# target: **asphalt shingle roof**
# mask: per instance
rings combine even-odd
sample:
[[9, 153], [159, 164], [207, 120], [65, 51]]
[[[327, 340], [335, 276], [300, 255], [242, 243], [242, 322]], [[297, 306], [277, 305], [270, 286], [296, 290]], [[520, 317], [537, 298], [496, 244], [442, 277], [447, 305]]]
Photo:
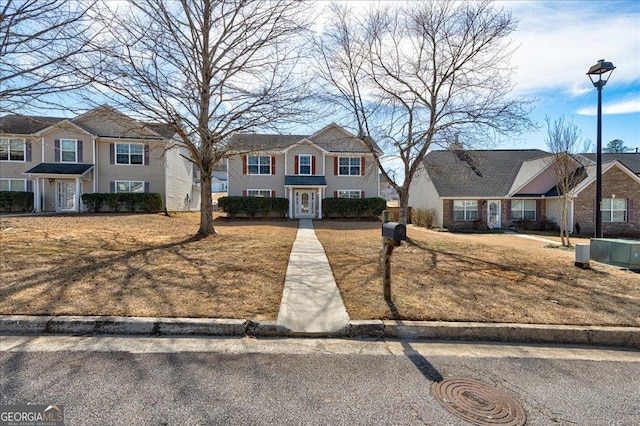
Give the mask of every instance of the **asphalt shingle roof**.
[[29, 116], [17, 115], [8, 115], [0, 118], [0, 133], [15, 134], [30, 134], [41, 130], [65, 119], [60, 117]]
[[[603, 163], [612, 161], [617, 160], [624, 165], [634, 173], [640, 176], [640, 153], [602, 153], [602, 159]], [[596, 153], [584, 153], [583, 156], [595, 162], [597, 155]]]
[[[339, 141], [331, 140], [328, 141], [321, 138], [314, 138], [313, 135], [285, 135], [263, 134], [238, 133], [233, 135], [230, 142], [230, 147], [234, 150], [251, 152], [260, 151], [272, 151], [276, 150], [281, 151], [299, 142], [303, 139], [307, 139], [328, 152], [356, 152], [365, 153], [369, 152], [368, 148], [354, 136]], [[370, 139], [374, 148], [382, 152], [374, 140]], [[361, 149], [354, 150], [354, 144], [348, 141], [356, 141], [355, 145], [361, 145]]]
[[36, 166], [32, 168], [25, 172], [25, 174], [51, 174], [74, 175], [81, 175], [91, 169], [95, 165], [91, 164], [81, 164], [47, 163], [41, 163]]
[[[37, 132], [65, 119], [60, 117], [31, 116], [19, 115], [7, 115], [0, 118], [0, 133], [28, 135]], [[170, 139], [175, 133], [170, 125], [155, 123], [141, 123], [145, 126], [165, 138]], [[76, 123], [72, 117], [69, 120], [81, 128], [91, 133], [106, 137], [113, 136], [109, 134], [100, 134], [101, 132], [88, 127], [85, 123]]]
[[312, 176], [290, 175], [286, 175], [284, 185], [287, 186], [327, 186], [325, 176]]
[[455, 150], [433, 151], [428, 153], [424, 161], [425, 166], [433, 183], [441, 197], [502, 197], [508, 194], [523, 162], [541, 158], [549, 155], [546, 151], [535, 150], [471, 150], [463, 151]]

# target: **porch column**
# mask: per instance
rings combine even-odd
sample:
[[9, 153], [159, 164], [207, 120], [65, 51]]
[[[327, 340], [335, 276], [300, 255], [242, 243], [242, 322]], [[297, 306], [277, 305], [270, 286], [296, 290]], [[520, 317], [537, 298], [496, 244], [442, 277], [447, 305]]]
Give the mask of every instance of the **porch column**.
[[320, 219], [322, 219], [322, 188], [319, 188], [318, 191], [318, 210], [319, 208], [318, 217]]
[[41, 204], [40, 183], [40, 178], [35, 177], [37, 178], [33, 179], [34, 183], [34, 208], [35, 212], [41, 212]]
[[290, 186], [288, 189], [287, 187], [288, 192], [289, 204], [289, 219], [292, 219], [293, 217], [293, 190]]
[[81, 179], [79, 178], [75, 178], [75, 197], [76, 207], [75, 211], [77, 212], [81, 212], [82, 211], [81, 204], [80, 193], [80, 189]]

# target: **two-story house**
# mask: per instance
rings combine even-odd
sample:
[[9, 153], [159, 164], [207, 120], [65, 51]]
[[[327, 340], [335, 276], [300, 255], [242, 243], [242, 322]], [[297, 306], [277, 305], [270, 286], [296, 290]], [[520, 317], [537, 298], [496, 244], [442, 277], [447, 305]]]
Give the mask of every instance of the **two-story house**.
[[34, 211], [79, 212], [84, 210], [80, 195], [87, 193], [149, 192], [160, 193], [165, 207], [173, 211], [199, 209], [200, 191], [193, 181], [193, 165], [188, 159], [188, 151], [174, 142], [172, 130], [168, 126], [139, 122], [108, 106], [101, 106], [74, 118], [45, 117], [14, 115], [0, 117], [0, 190], [19, 191], [34, 191]]
[[[322, 218], [322, 200], [331, 197], [361, 198], [378, 196], [378, 169], [373, 156], [367, 145], [360, 139], [336, 124], [332, 124], [311, 135], [235, 134], [230, 142], [234, 155], [230, 156], [227, 163], [228, 177], [228, 196], [239, 196], [283, 197], [289, 200], [288, 218]], [[374, 148], [380, 152], [379, 148], [373, 143]]]

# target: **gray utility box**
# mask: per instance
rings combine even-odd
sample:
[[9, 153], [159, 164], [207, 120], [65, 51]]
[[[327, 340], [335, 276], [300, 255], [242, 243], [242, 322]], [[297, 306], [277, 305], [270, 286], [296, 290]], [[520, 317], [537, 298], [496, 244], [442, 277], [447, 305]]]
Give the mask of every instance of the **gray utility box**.
[[640, 270], [640, 241], [636, 240], [608, 239], [595, 239], [591, 239], [590, 250], [590, 258], [595, 261], [634, 270]]

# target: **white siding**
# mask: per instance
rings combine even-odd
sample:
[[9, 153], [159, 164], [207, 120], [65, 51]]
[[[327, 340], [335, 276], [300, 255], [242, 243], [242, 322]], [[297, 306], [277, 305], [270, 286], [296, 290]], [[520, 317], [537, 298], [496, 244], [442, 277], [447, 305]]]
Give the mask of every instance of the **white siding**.
[[168, 211], [179, 211], [198, 210], [200, 207], [200, 193], [199, 189], [193, 185], [193, 164], [184, 157], [189, 156], [188, 150], [183, 147], [175, 147], [165, 152], [166, 159], [166, 206]]
[[421, 208], [428, 209], [434, 209], [436, 212], [436, 218], [434, 224], [435, 227], [442, 227], [443, 223], [443, 202], [438, 193], [432, 181], [423, 166], [420, 166], [413, 178], [409, 190], [409, 206], [415, 209]]

